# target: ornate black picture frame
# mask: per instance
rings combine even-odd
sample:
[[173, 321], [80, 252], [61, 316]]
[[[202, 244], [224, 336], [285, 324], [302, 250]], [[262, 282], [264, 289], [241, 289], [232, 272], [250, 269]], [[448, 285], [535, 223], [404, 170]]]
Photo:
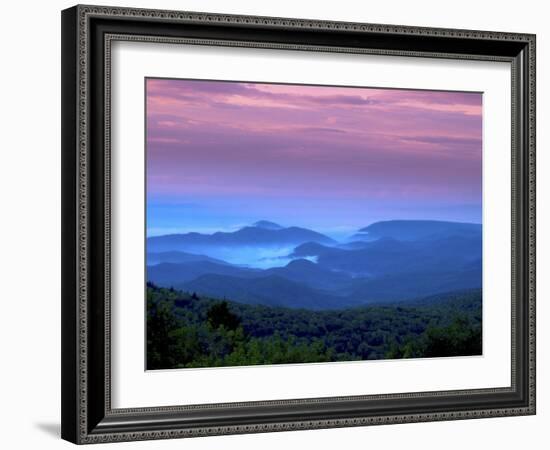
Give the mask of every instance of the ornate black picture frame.
[[[244, 16], [90, 6], [76, 6], [62, 12], [62, 437], [76, 444], [322, 428], [535, 414], [535, 35], [524, 34]], [[110, 300], [110, 53], [111, 43], [117, 40], [227, 46], [371, 54], [510, 62], [512, 69], [512, 193], [512, 262], [511, 386], [483, 389], [302, 399], [127, 409], [113, 409], [111, 405]]]

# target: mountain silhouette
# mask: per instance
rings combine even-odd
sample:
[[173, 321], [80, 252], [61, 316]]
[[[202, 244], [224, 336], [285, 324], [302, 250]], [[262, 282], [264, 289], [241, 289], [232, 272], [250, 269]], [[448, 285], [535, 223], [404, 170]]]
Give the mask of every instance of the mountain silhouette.
[[[331, 309], [408, 300], [463, 289], [473, 289], [482, 287], [482, 225], [475, 224], [435, 221], [402, 220], [378, 222], [360, 230], [368, 239], [339, 243], [324, 235], [308, 229], [296, 227], [284, 227], [264, 220], [230, 233], [220, 232], [210, 234], [190, 233], [149, 238], [147, 242], [148, 254], [147, 280], [157, 285], [245, 303], [313, 309]], [[276, 249], [266, 258], [282, 266], [260, 269], [225, 262], [226, 256], [253, 254], [260, 262], [266, 253], [266, 248]]]
[[147, 247], [149, 251], [159, 252], [179, 250], [193, 252], [202, 248], [215, 247], [261, 247], [298, 245], [308, 241], [330, 244], [336, 243], [333, 239], [320, 233], [305, 228], [293, 227], [274, 229], [261, 226], [248, 226], [233, 232], [218, 232], [211, 234], [204, 234], [195, 232], [151, 237], [147, 238]]
[[480, 236], [482, 231], [481, 224], [443, 221], [427, 220], [392, 220], [390, 221], [381, 221], [372, 224], [359, 230], [360, 234], [354, 236], [356, 239], [362, 236], [371, 240], [386, 237], [401, 240], [414, 240], [432, 238], [430, 239], [442, 238], [452, 236]]
[[262, 271], [258, 269], [252, 269], [239, 267], [227, 264], [219, 264], [208, 261], [196, 261], [194, 262], [182, 263], [178, 264], [172, 263], [164, 263], [153, 265], [147, 267], [147, 275], [148, 281], [161, 286], [178, 286], [185, 282], [192, 280], [206, 274], [214, 274], [243, 277], [243, 278], [262, 275]]
[[331, 295], [279, 276], [273, 275], [250, 279], [213, 274], [208, 274], [177, 287], [188, 291], [221, 298], [225, 298], [244, 303], [296, 308], [319, 309], [336, 309], [347, 305], [343, 299], [335, 295]]
[[262, 220], [255, 222], [252, 227], [256, 227], [271, 230], [279, 230], [285, 228], [280, 225], [276, 223], [264, 220]]
[[315, 289], [336, 291], [347, 289], [351, 287], [351, 279], [349, 275], [325, 269], [310, 261], [302, 259], [292, 261], [285, 266], [261, 270], [235, 266], [225, 263], [219, 264], [208, 260], [179, 263], [162, 263], [148, 266], [148, 281], [161, 286], [178, 286], [201, 276], [210, 274], [223, 275], [248, 279], [275, 276], [303, 284]]
[[151, 265], [163, 263], [173, 263], [177, 264], [193, 262], [206, 261], [219, 264], [225, 265], [229, 264], [224, 261], [204, 255], [195, 254], [179, 251], [170, 251], [166, 252], [147, 252], [147, 264]]

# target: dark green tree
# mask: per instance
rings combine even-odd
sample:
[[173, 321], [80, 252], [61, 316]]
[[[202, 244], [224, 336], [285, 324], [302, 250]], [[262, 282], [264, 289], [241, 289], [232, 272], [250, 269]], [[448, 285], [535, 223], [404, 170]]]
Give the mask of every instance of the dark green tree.
[[217, 328], [223, 326], [228, 330], [235, 330], [239, 326], [240, 322], [239, 318], [229, 310], [227, 301], [222, 301], [211, 306], [207, 312], [207, 319], [210, 324], [213, 328]]
[[472, 327], [466, 317], [456, 317], [452, 324], [446, 327], [430, 328], [426, 331], [427, 341], [425, 352], [425, 356], [431, 357], [450, 356], [477, 355], [482, 353], [481, 327]]
[[174, 363], [171, 348], [174, 341], [170, 334], [178, 328], [178, 322], [171, 309], [171, 304], [166, 301], [154, 301], [148, 298], [147, 333], [147, 370], [160, 369], [173, 367]]

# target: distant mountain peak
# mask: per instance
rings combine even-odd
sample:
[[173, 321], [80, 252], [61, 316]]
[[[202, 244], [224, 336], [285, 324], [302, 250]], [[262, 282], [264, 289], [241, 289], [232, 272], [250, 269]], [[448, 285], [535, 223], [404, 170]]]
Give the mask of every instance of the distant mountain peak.
[[376, 239], [384, 237], [394, 238], [400, 240], [413, 240], [429, 238], [440, 238], [458, 235], [463, 236], [481, 236], [481, 224], [433, 220], [390, 220], [377, 222], [359, 230], [359, 234], [354, 237], [363, 236]]
[[265, 247], [290, 246], [295, 246], [305, 242], [315, 242], [331, 244], [336, 242], [329, 237], [309, 229], [294, 227], [283, 227], [267, 222], [269, 228], [265, 226], [265, 221], [261, 221], [256, 224], [264, 222], [264, 226], [247, 226], [233, 232], [216, 232], [212, 234], [203, 234], [193, 233], [148, 237], [147, 246], [149, 252], [181, 251], [212, 256], [211, 248], [246, 247], [261, 246]]
[[475, 227], [479, 227], [480, 224], [464, 222], [438, 220], [422, 219], [397, 219], [395, 220], [389, 220], [376, 222], [359, 230], [360, 233], [367, 233], [377, 228], [384, 226], [384, 227], [393, 226], [403, 226], [432, 227], [456, 226]]
[[317, 265], [313, 262], [309, 260], [302, 258], [298, 258], [300, 259], [295, 259], [290, 261], [286, 266], [288, 268], [307, 268], [316, 267]]
[[264, 220], [261, 220], [256, 222], [252, 225], [255, 227], [271, 230], [279, 230], [284, 228], [284, 227], [276, 223]]

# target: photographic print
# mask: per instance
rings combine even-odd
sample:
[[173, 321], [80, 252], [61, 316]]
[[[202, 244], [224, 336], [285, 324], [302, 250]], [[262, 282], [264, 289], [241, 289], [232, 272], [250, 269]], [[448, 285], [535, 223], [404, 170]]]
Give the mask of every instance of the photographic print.
[[482, 93], [228, 81], [146, 78], [145, 82], [146, 104], [146, 370], [465, 356], [482, 355]]
[[441, 421], [536, 414], [536, 35], [524, 33], [270, 17], [82, 5], [64, 9], [61, 16], [61, 204], [61, 437], [82, 444]]

